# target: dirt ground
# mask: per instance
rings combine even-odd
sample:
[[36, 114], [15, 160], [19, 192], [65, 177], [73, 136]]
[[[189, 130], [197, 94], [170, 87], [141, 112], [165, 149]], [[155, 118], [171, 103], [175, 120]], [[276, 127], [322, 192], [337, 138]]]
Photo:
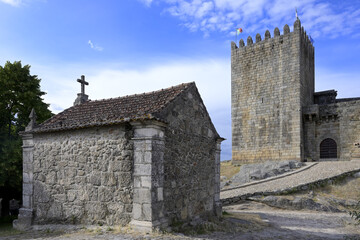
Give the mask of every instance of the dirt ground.
[[269, 227], [265, 228], [260, 231], [245, 234], [241, 236], [234, 236], [234, 239], [360, 239], [360, 225], [356, 225], [356, 222], [346, 213], [330, 213], [310, 211], [296, 211], [280, 210], [276, 208], [269, 207], [261, 203], [249, 202], [245, 202], [245, 203], [224, 208], [224, 209], [230, 213], [235, 213], [239, 212], [243, 214], [258, 214], [262, 220], [269, 223]]
[[293, 211], [281, 210], [269, 207], [263, 204], [254, 202], [246, 202], [236, 205], [224, 207], [224, 211], [229, 214], [224, 215], [227, 227], [224, 232], [215, 232], [199, 235], [186, 235], [179, 233], [159, 233], [145, 234], [137, 233], [128, 228], [121, 228], [99, 227], [85, 228], [78, 230], [53, 230], [46, 229], [39, 231], [32, 231], [19, 233], [7, 236], [1, 235], [0, 239], [5, 240], [15, 239], [60, 240], [95, 240], [99, 239], [120, 240], [124, 239], [129, 240], [152, 239], [240, 239], [248, 240], [255, 239], [312, 239], [356, 239], [360, 240], [360, 225], [356, 225], [355, 221], [346, 213], [330, 213], [303, 211]]

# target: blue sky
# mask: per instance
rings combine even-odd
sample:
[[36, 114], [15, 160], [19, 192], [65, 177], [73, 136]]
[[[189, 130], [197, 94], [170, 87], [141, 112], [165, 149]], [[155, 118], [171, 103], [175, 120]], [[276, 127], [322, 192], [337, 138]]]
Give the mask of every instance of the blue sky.
[[71, 106], [81, 88], [76, 81], [83, 73], [90, 84], [85, 91], [93, 99], [116, 97], [155, 90], [186, 82], [195, 81], [217, 130], [226, 140], [222, 145], [222, 160], [231, 159], [230, 78], [230, 42], [235, 40], [235, 27], [241, 27], [244, 31], [237, 40], [260, 33], [263, 37], [267, 28], [272, 34], [275, 27], [279, 27], [281, 34], [284, 24], [292, 26], [295, 19], [295, 7], [305, 29], [315, 41], [316, 91], [332, 89], [338, 90], [338, 97], [360, 97], [360, 1], [310, 0], [144, 0], [0, 0], [0, 65], [4, 65], [6, 61], [19, 61], [31, 65], [31, 73], [39, 76], [42, 80], [41, 87], [47, 94], [44, 98], [46, 102], [51, 104], [51, 110], [56, 113]]

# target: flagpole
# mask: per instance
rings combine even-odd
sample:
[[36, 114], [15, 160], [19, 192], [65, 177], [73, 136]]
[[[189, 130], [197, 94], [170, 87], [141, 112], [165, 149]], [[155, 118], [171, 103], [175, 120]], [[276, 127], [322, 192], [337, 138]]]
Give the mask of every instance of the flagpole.
[[235, 33], [236, 39], [235, 43], [237, 44], [237, 29], [235, 29]]

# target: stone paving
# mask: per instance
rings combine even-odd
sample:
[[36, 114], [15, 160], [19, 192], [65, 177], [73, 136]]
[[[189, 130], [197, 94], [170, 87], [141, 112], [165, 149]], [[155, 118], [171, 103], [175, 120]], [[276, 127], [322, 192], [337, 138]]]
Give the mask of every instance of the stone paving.
[[294, 188], [300, 187], [304, 187], [304, 189], [309, 185], [318, 182], [336, 177], [344, 174], [353, 172], [360, 171], [360, 160], [354, 160], [350, 161], [324, 162], [320, 162], [304, 171], [300, 171], [295, 174], [280, 178], [272, 179], [265, 181], [264, 180], [257, 184], [253, 184], [249, 186], [240, 186], [234, 189], [221, 191], [220, 196], [223, 205], [227, 205], [246, 199], [246, 197], [252, 196], [258, 194], [262, 194], [266, 195], [278, 193], [287, 191]]

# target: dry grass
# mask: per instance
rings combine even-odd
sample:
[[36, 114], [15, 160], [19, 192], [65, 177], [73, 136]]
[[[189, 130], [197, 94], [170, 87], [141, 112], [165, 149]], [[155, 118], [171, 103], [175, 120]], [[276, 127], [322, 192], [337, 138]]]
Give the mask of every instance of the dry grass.
[[220, 167], [220, 175], [223, 176], [227, 177], [227, 179], [229, 179], [237, 173], [239, 172], [240, 168], [240, 166], [235, 166], [231, 164], [231, 161], [222, 161]]
[[314, 192], [320, 196], [337, 198], [338, 199], [342, 199], [346, 200], [350, 199], [359, 201], [360, 199], [360, 178], [348, 178], [341, 182], [330, 185], [326, 185], [325, 187], [317, 189]]

